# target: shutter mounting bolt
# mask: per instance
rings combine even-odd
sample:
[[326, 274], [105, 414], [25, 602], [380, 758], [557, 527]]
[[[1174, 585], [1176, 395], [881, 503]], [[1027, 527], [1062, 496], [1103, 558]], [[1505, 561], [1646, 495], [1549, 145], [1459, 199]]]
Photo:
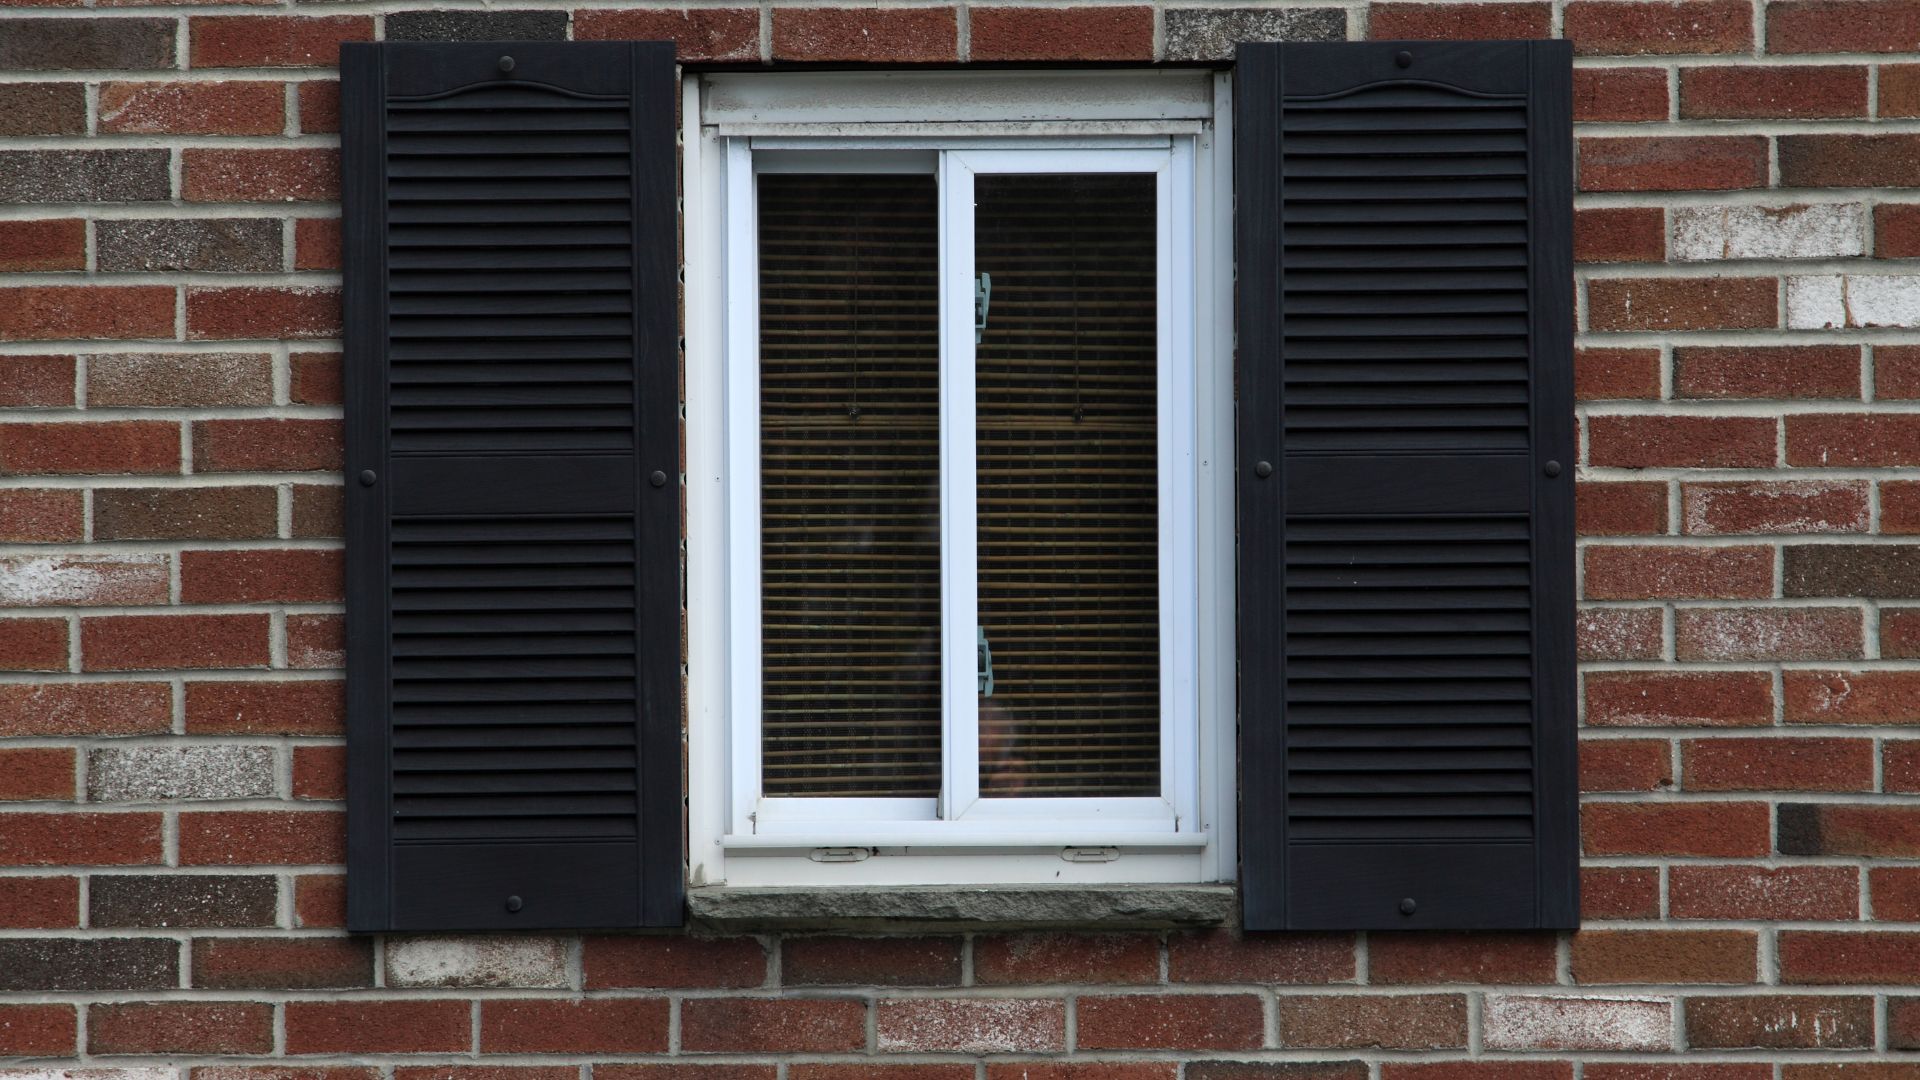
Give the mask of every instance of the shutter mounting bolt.
[[657, 488], [665, 486], [667, 481], [667, 477], [664, 471], [656, 470], [651, 473], [649, 480], [651, 485]]
[[515, 67], [515, 59], [509, 55], [504, 55], [499, 58], [497, 65], [498, 69], [503, 73], [509, 73], [513, 71]]
[[1413, 898], [1409, 897], [1401, 900], [1398, 905], [1400, 912], [1404, 915], [1410, 916], [1415, 913], [1417, 906], [1416, 902]]
[[1561, 464], [1556, 460], [1549, 460], [1544, 464], [1543, 471], [1546, 476], [1550, 478], [1560, 476], [1562, 469]]
[[1263, 460], [1257, 462], [1254, 469], [1256, 476], [1263, 479], [1270, 477], [1273, 472], [1273, 465], [1268, 461]]
[[371, 469], [364, 469], [359, 476], [359, 480], [362, 486], [371, 487], [377, 482], [377, 475], [375, 471]]
[[1403, 68], [1408, 68], [1412, 65], [1413, 57], [1411, 53], [1407, 51], [1399, 51], [1395, 57], [1395, 61], [1398, 67]]
[[517, 895], [509, 895], [505, 901], [505, 907], [508, 912], [513, 913], [519, 912], [523, 906], [523, 901], [521, 897]]

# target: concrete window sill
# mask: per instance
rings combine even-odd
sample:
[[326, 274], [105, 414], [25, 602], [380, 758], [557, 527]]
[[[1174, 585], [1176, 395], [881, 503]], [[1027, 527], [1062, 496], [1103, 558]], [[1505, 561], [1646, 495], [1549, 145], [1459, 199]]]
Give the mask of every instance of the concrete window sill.
[[937, 930], [1031, 929], [1155, 929], [1230, 925], [1239, 914], [1235, 887], [1224, 884], [1147, 884], [1086, 886], [1049, 885], [802, 888], [699, 886], [688, 889], [689, 911], [692, 921], [723, 930], [910, 929]]

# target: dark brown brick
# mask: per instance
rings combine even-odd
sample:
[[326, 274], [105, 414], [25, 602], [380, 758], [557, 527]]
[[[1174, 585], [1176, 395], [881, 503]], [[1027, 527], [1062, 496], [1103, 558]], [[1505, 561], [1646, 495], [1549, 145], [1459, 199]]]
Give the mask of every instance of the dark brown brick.
[[30, 938], [0, 940], [0, 991], [75, 991], [84, 992], [171, 989], [177, 986], [179, 942], [163, 938]]
[[554, 10], [422, 10], [390, 12], [385, 20], [385, 41], [480, 41], [563, 40], [567, 37], [567, 12]]
[[957, 22], [953, 8], [784, 8], [773, 11], [772, 47], [775, 60], [886, 62], [902, 63], [955, 60], [957, 52]]
[[901, 937], [861, 938], [794, 936], [782, 941], [781, 981], [789, 985], [882, 985], [887, 986], [958, 985], [961, 970], [960, 939], [956, 937]]
[[1920, 134], [1801, 134], [1781, 136], [1778, 140], [1779, 185], [1789, 187], [1906, 187], [1920, 171]]
[[[27, 203], [75, 203], [152, 201], [169, 199], [171, 189], [168, 150], [158, 149], [66, 150], [0, 150], [0, 202]], [[89, 24], [72, 20], [60, 20], [81, 27]], [[4, 41], [4, 28], [0, 28], [0, 41]]]
[[175, 65], [176, 20], [169, 18], [96, 18], [64, 19], [0, 18], [0, 70], [27, 71], [74, 69], [172, 69]]
[[264, 353], [130, 353], [98, 354], [88, 358], [87, 403], [90, 407], [175, 407], [265, 406], [273, 403], [272, 357]]
[[95, 1004], [88, 1008], [88, 1051], [94, 1054], [263, 1054], [273, 1050], [273, 1006], [265, 1003], [184, 1001]]
[[266, 937], [230, 938], [200, 938], [192, 943], [192, 987], [231, 990], [335, 989], [373, 986], [373, 956], [371, 939], [363, 937], [276, 938]]
[[1874, 1002], [1870, 996], [1771, 995], [1691, 998], [1685, 1001], [1685, 1018], [1688, 1046], [1697, 1049], [1768, 1049], [1772, 1050], [1845, 1049], [1872, 1049], [1874, 1037]]
[[1427, 994], [1423, 995], [1281, 997], [1278, 1004], [1280, 1044], [1288, 1048], [1383, 1049], [1420, 1050], [1464, 1048], [1467, 1044], [1467, 1004], [1463, 994]]
[[192, 271], [219, 272], [278, 272], [282, 266], [282, 223], [276, 219], [250, 218], [246, 219], [103, 220], [96, 223], [97, 265], [102, 272]]
[[1788, 597], [1824, 597], [1835, 596], [1875, 598], [1920, 597], [1920, 545], [1813, 544], [1788, 546], [1784, 549], [1783, 594]]
[[277, 530], [277, 498], [273, 488], [261, 486], [226, 486], [198, 488], [100, 488], [94, 492], [94, 536], [98, 540], [174, 539], [254, 539], [274, 537]]
[[207, 928], [271, 927], [276, 922], [278, 889], [274, 877], [263, 875], [94, 875], [89, 888], [89, 925], [96, 927], [180, 927]]
[[81, 83], [42, 83], [15, 83], [0, 85], [0, 136], [69, 135], [84, 133], [86, 125], [86, 107], [84, 87]]

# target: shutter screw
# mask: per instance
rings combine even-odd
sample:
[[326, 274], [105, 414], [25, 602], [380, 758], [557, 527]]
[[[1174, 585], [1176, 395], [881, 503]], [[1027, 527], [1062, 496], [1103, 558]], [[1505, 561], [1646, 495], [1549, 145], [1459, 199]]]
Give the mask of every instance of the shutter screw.
[[1413, 61], [1413, 57], [1411, 53], [1407, 51], [1401, 51], [1396, 54], [1395, 59], [1397, 66], [1404, 69], [1410, 67]]
[[651, 473], [649, 478], [651, 485], [657, 488], [665, 485], [667, 481], [666, 474], [662, 471], [656, 470]]
[[377, 475], [373, 469], [366, 469], [361, 472], [359, 476], [359, 480], [362, 486], [371, 487], [376, 483]]
[[505, 899], [505, 907], [508, 912], [513, 913], [519, 912], [523, 906], [523, 901], [521, 897], [517, 895], [511, 895]]
[[1257, 477], [1264, 479], [1270, 477], [1273, 472], [1273, 467], [1270, 462], [1262, 460], [1256, 463], [1254, 470]]
[[498, 69], [503, 73], [509, 73], [515, 69], [515, 59], [509, 55], [504, 55], [499, 58], [497, 65]]
[[1550, 460], [1545, 463], [1543, 470], [1547, 477], [1556, 477], [1560, 475], [1562, 470], [1562, 466], [1558, 461]]
[[1398, 905], [1400, 912], [1404, 915], [1410, 916], [1415, 913], [1417, 906], [1415, 899], [1409, 897], [1401, 900]]

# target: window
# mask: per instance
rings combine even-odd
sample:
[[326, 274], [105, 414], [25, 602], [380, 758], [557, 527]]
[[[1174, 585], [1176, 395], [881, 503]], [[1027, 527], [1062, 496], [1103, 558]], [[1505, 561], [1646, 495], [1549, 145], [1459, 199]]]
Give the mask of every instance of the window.
[[[693, 672], [695, 775], [719, 756], [716, 791], [693, 790], [697, 862], [728, 883], [1212, 880], [1222, 875], [1221, 734], [1222, 669], [1201, 664], [1201, 623], [1231, 628], [1230, 578], [1202, 580], [1201, 545], [1231, 536], [1218, 467], [1231, 426], [1199, 396], [1224, 390], [1217, 326], [1200, 326], [1219, 268], [1213, 102], [1220, 80], [1191, 72], [1171, 79], [1059, 74], [986, 79], [1000, 94], [990, 108], [872, 133], [804, 115], [823, 99], [850, 113], [885, 96], [936, 99], [953, 76], [715, 76], [688, 87], [690, 144], [689, 279], [690, 313], [710, 312], [720, 332], [689, 347], [689, 477], [715, 476], [710, 490], [692, 480], [690, 530], [713, 494], [717, 544], [689, 552], [689, 628], [698, 671]], [[1041, 135], [1010, 115], [1057, 109], [1072, 98], [1124, 115], [1093, 124], [1062, 115]], [[725, 620], [702, 618], [713, 595]]]

